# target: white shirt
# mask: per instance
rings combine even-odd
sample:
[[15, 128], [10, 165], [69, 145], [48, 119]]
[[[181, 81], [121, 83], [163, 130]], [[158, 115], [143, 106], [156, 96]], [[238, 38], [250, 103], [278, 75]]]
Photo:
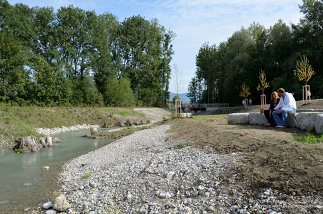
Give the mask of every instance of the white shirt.
[[280, 109], [283, 110], [287, 108], [292, 108], [296, 110], [296, 102], [292, 94], [287, 92], [285, 92], [285, 96], [280, 98], [280, 100], [276, 107], [275, 106], [274, 110]]

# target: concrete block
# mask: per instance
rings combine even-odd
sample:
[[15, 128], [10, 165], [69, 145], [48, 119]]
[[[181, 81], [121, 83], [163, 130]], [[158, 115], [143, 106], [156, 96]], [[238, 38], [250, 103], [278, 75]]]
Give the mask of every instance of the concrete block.
[[228, 114], [228, 117], [227, 118], [228, 124], [248, 124], [249, 122], [249, 113], [231, 113], [233, 114]]
[[297, 115], [296, 116], [296, 121], [297, 127], [303, 130], [311, 131], [314, 127], [315, 129], [315, 118], [318, 113], [316, 112], [302, 112]]
[[287, 118], [287, 122], [286, 123], [287, 127], [293, 128], [297, 127], [296, 115], [297, 117], [298, 113], [297, 113], [289, 113]]
[[264, 114], [262, 113], [254, 112], [250, 112], [249, 115], [249, 123], [255, 125], [264, 125], [268, 123], [268, 122]]
[[315, 120], [315, 129], [316, 133], [321, 134], [323, 134], [323, 114], [317, 114]]

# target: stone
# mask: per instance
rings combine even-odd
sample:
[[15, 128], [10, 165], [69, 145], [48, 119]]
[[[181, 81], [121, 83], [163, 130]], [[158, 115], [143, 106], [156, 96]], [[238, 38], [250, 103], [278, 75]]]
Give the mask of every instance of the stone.
[[125, 126], [132, 126], [133, 124], [133, 122], [132, 121], [128, 119], [129, 120], [126, 120], [125, 124], [124, 122]]
[[[49, 166], [43, 166], [43, 169], [48, 170], [49, 170]], [[48, 202], [47, 201], [47, 203], [48, 203]]]
[[266, 125], [268, 122], [264, 114], [256, 112], [250, 112], [249, 115], [249, 123], [253, 125]]
[[290, 128], [294, 128], [297, 127], [296, 115], [297, 117], [298, 113], [297, 113], [289, 113], [287, 118], [286, 125], [286, 126]]
[[98, 134], [98, 129], [95, 127], [91, 127], [93, 128], [90, 128], [91, 137], [96, 137]]
[[17, 146], [14, 148], [18, 148], [22, 150], [22, 152], [37, 152], [41, 151], [43, 147], [40, 143], [36, 143], [36, 137], [32, 136], [28, 136], [26, 137], [19, 138], [16, 140]]
[[212, 206], [208, 206], [206, 210], [206, 211], [211, 212], [215, 212], [215, 208]]
[[53, 144], [52, 137], [48, 136], [46, 138], [46, 143], [48, 147], [51, 147]]
[[53, 204], [51, 202], [47, 202], [42, 205], [43, 209], [46, 209], [47, 210], [53, 207]]
[[249, 113], [231, 113], [233, 114], [228, 114], [227, 120], [229, 125], [236, 124], [248, 124], [249, 122]]
[[60, 196], [55, 199], [55, 201], [54, 206], [53, 206], [55, 210], [62, 212], [63, 212], [71, 207], [69, 203], [67, 201], [65, 195], [61, 194]]
[[303, 130], [304, 130], [311, 131], [309, 130], [315, 129], [315, 118], [318, 113], [314, 112], [302, 112], [297, 115], [296, 114], [296, 119], [297, 127]]
[[55, 137], [53, 140], [53, 143], [61, 143], [61, 140], [59, 138]]
[[323, 132], [323, 114], [317, 114], [315, 118], [315, 130], [317, 134], [322, 134]]
[[41, 137], [39, 140], [40, 144], [44, 147], [42, 148], [46, 148], [47, 146], [46, 142], [46, 138], [45, 137]]
[[56, 214], [58, 212], [56, 210], [50, 209], [52, 210], [48, 210], [44, 213], [47, 214]]
[[166, 192], [163, 192], [159, 194], [159, 197], [165, 199], [171, 198], [171, 197], [170, 193]]

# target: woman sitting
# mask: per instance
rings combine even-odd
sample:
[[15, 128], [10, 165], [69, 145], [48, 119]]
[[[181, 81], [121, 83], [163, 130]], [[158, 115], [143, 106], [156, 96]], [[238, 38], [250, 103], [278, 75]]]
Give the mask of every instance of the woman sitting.
[[274, 109], [277, 105], [278, 104], [280, 99], [277, 92], [275, 91], [271, 93], [271, 97], [270, 106], [269, 108], [262, 108], [261, 111], [265, 116], [268, 122], [267, 127], [274, 126], [276, 125], [272, 114], [274, 110]]

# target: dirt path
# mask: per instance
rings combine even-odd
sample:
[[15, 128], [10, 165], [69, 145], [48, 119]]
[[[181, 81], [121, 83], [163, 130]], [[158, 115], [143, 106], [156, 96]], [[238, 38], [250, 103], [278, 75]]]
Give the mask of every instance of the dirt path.
[[134, 108], [134, 110], [142, 113], [153, 123], [161, 121], [164, 119], [168, 119], [172, 117], [172, 113], [170, 111], [160, 108]]

